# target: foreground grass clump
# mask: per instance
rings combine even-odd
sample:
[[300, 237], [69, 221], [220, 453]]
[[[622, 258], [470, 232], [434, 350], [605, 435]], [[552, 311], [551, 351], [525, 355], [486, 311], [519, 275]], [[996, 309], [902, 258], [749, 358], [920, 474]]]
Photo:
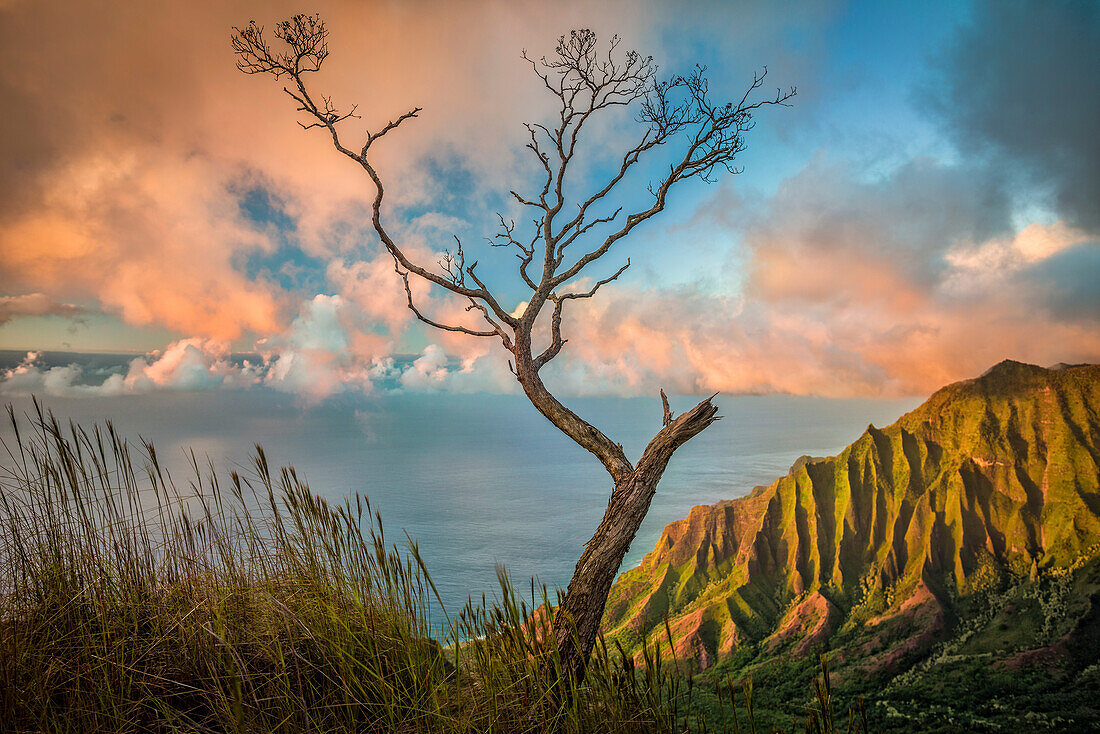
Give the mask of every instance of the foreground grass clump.
[[[92, 732], [164, 731], [623, 732], [714, 730], [690, 712], [691, 691], [674, 660], [664, 664], [654, 648], [637, 671], [622, 650], [610, 652], [601, 639], [582, 685], [562, 676], [549, 624], [547, 594], [520, 601], [502, 572], [502, 601], [492, 606], [470, 604], [454, 619], [446, 617], [414, 542], [402, 550], [385, 540], [379, 516], [358, 495], [337, 507], [314, 495], [290, 467], [273, 471], [259, 446], [250, 470], [220, 479], [212, 466], [191, 457], [192, 477], [182, 489], [163, 468], [152, 445], [130, 446], [110, 426], [64, 426], [36, 405], [36, 416], [21, 420], [9, 406], [12, 440], [3, 442], [0, 479], [0, 717], [5, 731]], [[753, 731], [750, 696], [741, 720], [726, 719], [727, 730]], [[821, 730], [826, 717], [807, 711], [808, 730]], [[736, 705], [736, 689], [730, 684], [728, 705]]]

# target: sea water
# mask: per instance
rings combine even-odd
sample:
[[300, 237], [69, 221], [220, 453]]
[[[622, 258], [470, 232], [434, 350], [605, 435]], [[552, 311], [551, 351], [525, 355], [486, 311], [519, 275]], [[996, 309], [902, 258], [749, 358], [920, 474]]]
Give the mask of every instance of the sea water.
[[[315, 492], [334, 502], [362, 493], [382, 515], [388, 539], [404, 542], [404, 533], [416, 540], [446, 607], [453, 613], [468, 597], [495, 596], [497, 565], [504, 565], [517, 587], [526, 588], [531, 577], [551, 588], [566, 586], [583, 546], [600, 521], [611, 490], [610, 480], [598, 460], [561, 434], [521, 396], [433, 394], [340, 395], [315, 405], [266, 388], [201, 392], [166, 392], [108, 397], [43, 398], [45, 405], [61, 418], [88, 424], [110, 418], [123, 437], [150, 440], [177, 478], [187, 477], [188, 450], [210, 458], [221, 471], [247, 466], [254, 444], [262, 444], [272, 465], [293, 465]], [[799, 455], [829, 456], [856, 439], [868, 425], [886, 426], [920, 401], [773, 396], [718, 396], [721, 419], [676, 452], [621, 570], [635, 566], [654, 545], [665, 524], [686, 516], [693, 506], [739, 497], [785, 473]], [[576, 398], [563, 401], [623, 446], [633, 461], [661, 426], [662, 408], [657, 396], [645, 398]], [[674, 412], [690, 409], [697, 397], [672, 397]], [[30, 410], [29, 398], [6, 397], [20, 411]], [[0, 435], [10, 437], [10, 426], [2, 427]]]

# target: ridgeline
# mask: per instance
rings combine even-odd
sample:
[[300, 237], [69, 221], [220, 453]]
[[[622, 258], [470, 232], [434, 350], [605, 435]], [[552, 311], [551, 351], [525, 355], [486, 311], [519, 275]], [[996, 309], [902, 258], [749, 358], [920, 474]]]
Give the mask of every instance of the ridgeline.
[[[605, 632], [631, 652], [667, 638], [666, 616], [677, 656], [696, 673], [768, 676], [785, 667], [796, 669], [826, 649], [841, 686], [858, 693], [873, 680], [884, 725], [929, 727], [953, 717], [936, 690], [977, 666], [990, 675], [1025, 680], [1029, 671], [1060, 684], [1056, 697], [1096, 687], [1100, 645], [1100, 365], [1059, 366], [1048, 369], [1006, 360], [979, 377], [947, 386], [889, 427], [872, 427], [835, 458], [800, 457], [787, 475], [738, 499], [694, 508], [687, 518], [667, 525], [655, 549], [613, 586], [604, 621]], [[955, 699], [968, 726], [997, 725], [998, 711], [1023, 716], [1020, 706], [1036, 699], [1036, 690], [1006, 689], [1000, 700], [993, 680], [972, 702]], [[1097, 722], [1095, 702], [1057, 703], [1034, 713], [1036, 726], [1056, 721], [1066, 707], [1082, 708], [1076, 721]]]

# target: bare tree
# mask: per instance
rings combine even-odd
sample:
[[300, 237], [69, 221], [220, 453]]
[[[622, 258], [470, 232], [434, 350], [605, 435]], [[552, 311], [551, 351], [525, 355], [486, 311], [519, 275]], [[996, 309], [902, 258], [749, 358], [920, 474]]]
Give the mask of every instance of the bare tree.
[[[499, 341], [511, 356], [510, 366], [531, 403], [556, 427], [599, 459], [615, 483], [604, 517], [583, 551], [563, 600], [554, 613], [554, 629], [564, 668], [580, 678], [594, 643], [612, 582], [653, 498], [659, 481], [675, 450], [719, 418], [713, 396], [675, 417], [662, 390], [663, 425], [633, 465], [621, 446], [560, 402], [544, 384], [539, 371], [560, 353], [567, 341], [562, 332], [563, 310], [570, 301], [592, 298], [602, 287], [622, 276], [630, 261], [586, 289], [577, 282], [623, 238], [664, 209], [671, 189], [693, 178], [711, 181], [722, 172], [739, 173], [733, 162], [745, 145], [744, 134], [754, 126], [753, 113], [765, 105], [786, 105], [795, 89], [760, 99], [750, 99], [762, 87], [766, 71], [755, 76], [743, 96], [735, 102], [712, 102], [704, 67], [698, 66], [688, 75], [659, 79], [652, 58], [620, 50], [618, 36], [601, 45], [591, 30], [577, 30], [560, 38], [553, 55], [536, 60], [522, 54], [556, 104], [557, 113], [551, 121], [527, 123], [527, 147], [537, 163], [539, 183], [534, 193], [509, 192], [533, 217], [533, 231], [522, 239], [514, 222], [501, 216], [493, 245], [510, 250], [518, 257], [518, 275], [532, 294], [519, 316], [505, 308], [476, 272], [477, 262], [467, 264], [461, 241], [434, 269], [413, 262], [389, 234], [382, 221], [383, 181], [370, 159], [371, 146], [422, 111], [417, 106], [350, 145], [342, 136], [345, 122], [356, 117], [354, 107], [344, 111], [310, 89], [305, 80], [326, 60], [328, 31], [319, 17], [298, 15], [275, 26], [274, 37], [283, 44], [276, 51], [256, 22], [235, 30], [232, 41], [241, 71], [287, 79], [284, 89], [307, 120], [300, 126], [327, 132], [337, 150], [360, 166], [375, 186], [371, 221], [403, 282], [408, 305], [417, 318], [435, 328]], [[591, 119], [624, 106], [635, 110], [639, 133], [604, 180], [577, 198], [566, 193], [581, 188], [576, 173], [570, 178], [584, 130], [592, 128]], [[464, 300], [485, 324], [478, 327], [443, 323], [422, 312], [414, 300], [409, 277], [419, 278]], [[622, 198], [622, 185], [636, 165], [660, 148], [671, 162], [659, 178], [649, 183], [644, 204], [624, 214], [622, 205], [612, 211], [607, 201]], [[536, 322], [548, 313], [549, 322], [536, 331]], [[540, 349], [533, 342], [549, 328]]]

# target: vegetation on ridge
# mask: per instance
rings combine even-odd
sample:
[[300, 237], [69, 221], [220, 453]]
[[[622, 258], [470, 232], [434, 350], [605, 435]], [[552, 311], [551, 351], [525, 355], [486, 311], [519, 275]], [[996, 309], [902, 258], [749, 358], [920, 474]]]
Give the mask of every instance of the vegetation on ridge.
[[[1006, 361], [979, 378], [950, 385], [886, 429], [872, 427], [835, 458], [801, 458], [786, 476], [739, 499], [693, 509], [688, 518], [668, 525], [652, 554], [619, 578], [610, 596], [603, 629], [629, 650], [641, 644], [659, 644], [667, 616], [676, 655], [705, 676], [752, 673], [782, 700], [785, 680], [802, 678], [810, 651], [831, 649], [841, 691], [884, 694], [871, 718], [903, 727], [997, 726], [1029, 711], [1039, 717], [1034, 725], [1052, 724], [1068, 710], [1081, 722], [1100, 723], [1100, 713], [1085, 692], [1095, 685], [1100, 644], [1100, 507], [1100, 366], [1080, 365], [1050, 370]], [[1032, 711], [1035, 689], [1016, 686], [1037, 666], [1058, 681], [1046, 711]], [[986, 686], [969, 685], [947, 705], [941, 686], [952, 668], [982, 668]], [[981, 715], [966, 721], [968, 704]], [[909, 671], [887, 687], [890, 675]]]

